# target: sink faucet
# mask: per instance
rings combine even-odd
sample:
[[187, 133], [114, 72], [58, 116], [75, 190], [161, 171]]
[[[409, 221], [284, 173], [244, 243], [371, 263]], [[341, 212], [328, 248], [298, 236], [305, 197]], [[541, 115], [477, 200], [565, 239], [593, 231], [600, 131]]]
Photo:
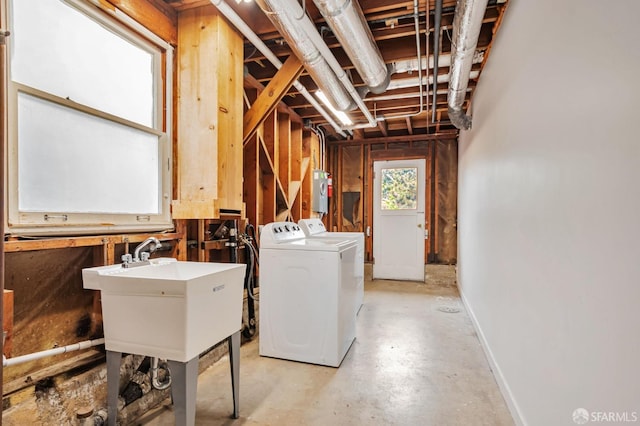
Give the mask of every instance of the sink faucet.
[[[140, 244], [136, 248], [134, 252], [134, 257], [130, 254], [126, 254], [122, 255], [122, 267], [127, 268], [135, 266], [142, 266], [150, 264], [149, 257], [151, 253], [162, 247], [161, 243], [158, 239], [154, 237], [150, 237], [145, 240]], [[150, 244], [154, 244], [149, 248], [149, 252], [141, 252], [144, 248], [150, 245]]]
[[143, 249], [153, 243], [153, 246], [149, 248], [151, 253], [162, 247], [161, 242], [155, 237], [150, 237], [137, 246], [134, 252], [133, 262], [145, 261], [148, 260], [148, 253], [142, 253], [142, 259], [140, 258], [141, 252]]

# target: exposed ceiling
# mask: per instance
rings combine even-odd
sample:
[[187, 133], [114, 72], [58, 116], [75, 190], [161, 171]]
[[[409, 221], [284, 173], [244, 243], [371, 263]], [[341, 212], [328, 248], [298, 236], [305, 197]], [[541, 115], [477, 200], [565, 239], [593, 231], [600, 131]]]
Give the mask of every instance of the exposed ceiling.
[[[436, 88], [435, 120], [433, 120], [433, 84], [423, 85], [421, 111], [420, 106], [420, 89], [417, 70], [392, 73], [390, 86], [383, 94], [368, 93], [363, 99], [371, 114], [378, 119], [377, 126], [351, 130], [354, 139], [431, 134], [455, 129], [448, 118], [447, 101], [449, 58], [451, 47], [452, 29], [456, 0], [443, 0], [440, 30], [438, 82]], [[414, 1], [374, 0], [360, 0], [360, 5], [378, 47], [386, 64], [408, 65], [404, 61], [417, 61], [418, 56], [415, 26]], [[238, 2], [232, 0], [227, 2], [283, 63], [292, 54], [289, 46], [254, 0]], [[508, 0], [489, 0], [480, 32], [468, 87], [465, 110], [476, 85], [491, 48], [491, 44], [502, 19]], [[346, 72], [356, 88], [364, 86], [361, 78], [312, 0], [306, 0], [306, 11], [335, 57]], [[434, 24], [435, 0], [418, 0], [418, 23], [420, 34], [420, 48], [422, 59], [429, 55], [429, 70], [423, 70], [423, 81], [433, 82]], [[342, 139], [315, 108], [293, 86], [282, 100], [299, 115], [324, 129], [330, 139]], [[245, 42], [245, 63], [249, 81], [258, 82], [265, 87], [278, 71], [251, 43]], [[177, 10], [208, 4], [206, 0], [163, 0]], [[304, 72], [298, 79], [312, 94], [317, 90], [317, 84]], [[367, 123], [362, 111], [355, 109], [347, 113], [354, 123]]]

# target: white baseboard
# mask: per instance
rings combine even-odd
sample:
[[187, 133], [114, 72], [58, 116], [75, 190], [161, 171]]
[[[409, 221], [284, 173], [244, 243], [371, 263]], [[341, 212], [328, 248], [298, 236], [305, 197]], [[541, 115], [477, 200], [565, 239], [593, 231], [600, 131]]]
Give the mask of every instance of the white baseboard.
[[517, 403], [514, 398], [509, 386], [506, 381], [499, 366], [496, 362], [495, 359], [477, 319], [462, 290], [459, 285], [458, 289], [460, 293], [463, 304], [470, 318], [486, 357], [492, 370], [495, 379], [516, 425], [521, 426], [525, 426], [527, 425]]

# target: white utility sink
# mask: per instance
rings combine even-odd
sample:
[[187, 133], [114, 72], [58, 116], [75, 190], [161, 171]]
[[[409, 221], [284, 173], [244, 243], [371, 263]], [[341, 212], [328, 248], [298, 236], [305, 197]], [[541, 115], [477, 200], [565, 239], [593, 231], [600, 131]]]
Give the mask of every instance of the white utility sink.
[[240, 330], [242, 326], [243, 283], [246, 265], [236, 264], [193, 262], [178, 261], [172, 258], [151, 259], [149, 265], [122, 268], [121, 264], [83, 269], [84, 288], [101, 291], [105, 346], [108, 351], [138, 354], [183, 362], [189, 361], [210, 347]]

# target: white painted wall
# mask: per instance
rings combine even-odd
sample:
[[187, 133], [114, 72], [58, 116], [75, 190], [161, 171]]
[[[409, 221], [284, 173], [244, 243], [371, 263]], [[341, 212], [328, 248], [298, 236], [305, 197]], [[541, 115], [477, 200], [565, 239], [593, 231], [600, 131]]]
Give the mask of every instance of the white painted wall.
[[573, 425], [572, 414], [578, 406], [593, 411], [626, 412], [631, 421], [635, 411], [640, 425], [640, 136], [640, 0], [605, 2], [598, 0], [512, 0], [473, 99], [473, 129], [460, 136], [459, 199], [459, 282], [462, 295], [473, 317], [506, 398], [518, 422], [531, 425]]

